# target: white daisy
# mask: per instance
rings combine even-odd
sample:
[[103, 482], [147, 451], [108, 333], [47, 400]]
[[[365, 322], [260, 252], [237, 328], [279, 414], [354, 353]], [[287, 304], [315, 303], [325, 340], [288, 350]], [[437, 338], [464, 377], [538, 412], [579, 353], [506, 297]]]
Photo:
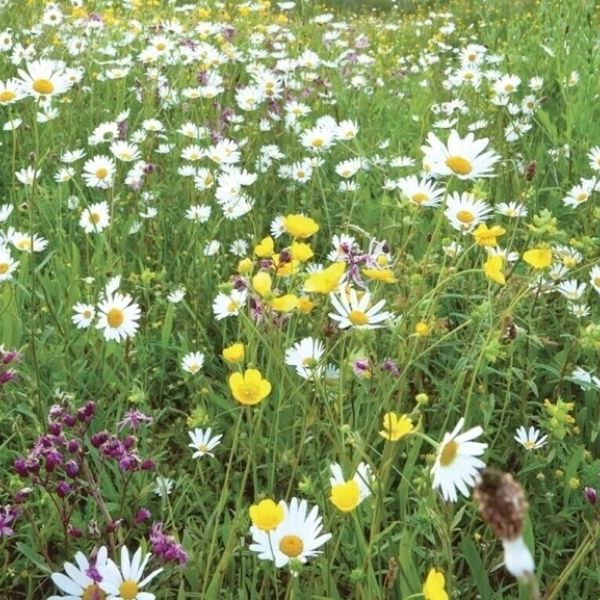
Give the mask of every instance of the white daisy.
[[456, 130], [452, 130], [449, 136], [447, 145], [440, 141], [435, 134], [429, 132], [427, 140], [429, 145], [423, 145], [421, 148], [424, 154], [424, 166], [432, 174], [438, 176], [454, 176], [463, 180], [471, 180], [483, 177], [493, 177], [493, 168], [501, 157], [492, 150], [483, 152], [488, 144], [488, 139], [475, 140], [473, 133], [468, 133], [465, 138], [460, 138]]
[[589, 275], [590, 277], [590, 283], [600, 295], [600, 266], [597, 265], [591, 268]]
[[114, 340], [118, 342], [134, 336], [139, 327], [138, 321], [141, 315], [141, 311], [139, 305], [127, 294], [123, 294], [116, 292], [113, 294], [108, 294], [103, 300], [98, 303], [99, 318], [96, 327], [103, 330], [104, 336], [107, 341]]
[[97, 155], [84, 163], [82, 175], [88, 187], [96, 187], [102, 189], [106, 189], [111, 187], [116, 168], [115, 159], [102, 155]]
[[13, 205], [9, 204], [0, 204], [0, 223], [6, 222], [11, 214], [13, 210]]
[[424, 179], [419, 180], [416, 176], [412, 175], [407, 177], [399, 179], [397, 183], [399, 189], [408, 199], [412, 204], [421, 207], [434, 207], [440, 204], [445, 190], [436, 186], [434, 182], [430, 180]]
[[155, 600], [155, 594], [140, 591], [164, 569], [157, 569], [144, 578], [143, 572], [151, 556], [149, 552], [142, 558], [142, 550], [140, 546], [131, 559], [127, 547], [122, 545], [121, 552], [120, 568], [109, 558], [106, 564], [98, 569], [102, 579], [99, 585], [103, 591], [108, 594], [107, 600]]
[[315, 376], [321, 373], [322, 369], [318, 364], [325, 351], [325, 346], [322, 342], [311, 337], [306, 337], [295, 344], [286, 351], [285, 362], [287, 365], [295, 367], [297, 374], [304, 379], [310, 380]]
[[469, 497], [469, 487], [475, 486], [475, 479], [479, 470], [485, 467], [485, 463], [476, 457], [482, 455], [488, 444], [471, 441], [482, 435], [483, 431], [481, 427], [474, 427], [463, 433], [459, 434], [464, 424], [464, 418], [461, 418], [452, 432], [445, 434], [439, 448], [436, 460], [431, 470], [433, 476], [432, 487], [436, 489], [440, 489], [443, 497], [446, 501], [457, 502], [457, 489], [465, 496]]
[[329, 313], [329, 317], [337, 322], [340, 329], [352, 328], [359, 329], [371, 329], [383, 326], [383, 322], [393, 317], [392, 313], [388, 312], [381, 312], [386, 300], [382, 300], [371, 306], [371, 294], [366, 290], [359, 299], [356, 291], [352, 288], [343, 287], [338, 295], [331, 293], [330, 296], [331, 302], [337, 313]]
[[204, 363], [205, 357], [203, 353], [199, 352], [190, 352], [183, 357], [181, 363], [181, 368], [188, 373], [195, 374], [200, 371]]
[[81, 303], [76, 303], [73, 307], [75, 313], [71, 318], [72, 322], [80, 329], [88, 328], [91, 324], [95, 316], [95, 309], [93, 305]]
[[18, 268], [19, 262], [14, 260], [11, 255], [8, 247], [0, 243], [0, 282], [7, 281], [11, 281], [13, 272]]
[[237, 316], [241, 308], [246, 305], [247, 295], [247, 290], [232, 290], [229, 294], [219, 293], [213, 302], [213, 311], [217, 320], [221, 320], [230, 316]]
[[489, 218], [492, 209], [485, 201], [476, 199], [472, 194], [466, 192], [461, 194], [456, 192], [446, 198], [446, 209], [444, 214], [453, 228], [461, 232], [463, 235], [471, 232], [475, 227]]
[[62, 61], [58, 61], [47, 59], [44, 59], [28, 63], [25, 69], [19, 69], [19, 74], [21, 78], [23, 91], [29, 95], [39, 99], [45, 99], [63, 93], [69, 89], [73, 83], [66, 74]]
[[295, 560], [305, 564], [307, 559], [320, 554], [319, 548], [332, 537], [330, 533], [323, 533], [322, 524], [322, 519], [319, 515], [317, 505], [308, 512], [308, 506], [306, 500], [300, 500], [293, 498], [290, 503], [281, 502], [284, 512], [284, 517], [281, 523], [273, 530], [266, 532], [252, 525], [250, 529], [253, 543], [249, 545], [250, 550], [258, 554], [259, 559], [273, 561], [276, 567], [280, 568]]
[[155, 480], [155, 485], [153, 489], [154, 493], [159, 496], [162, 497], [168, 496], [171, 492], [175, 483], [172, 479], [160, 476], [157, 476]]
[[83, 210], [81, 214], [79, 223], [86, 233], [99, 233], [108, 227], [110, 220], [110, 211], [108, 203], [105, 200], [91, 205]]
[[[64, 570], [66, 574], [56, 572], [51, 574], [51, 578], [54, 583], [64, 595], [55, 595], [51, 596], [46, 600], [89, 600], [103, 596], [99, 583], [101, 577], [100, 570], [106, 567], [107, 561], [107, 548], [103, 546], [98, 551], [94, 562], [90, 563], [87, 557], [81, 552], [77, 552], [74, 557], [76, 565], [69, 562], [64, 562]], [[91, 577], [90, 574], [97, 574], [95, 578]]]
[[196, 451], [191, 458], [200, 458], [206, 455], [213, 457], [215, 455], [210, 451], [220, 444], [222, 434], [212, 436], [212, 429], [208, 428], [204, 430], [198, 428], [188, 432], [192, 442], [188, 446]]
[[548, 437], [547, 435], [541, 436], [541, 431], [531, 426], [530, 426], [528, 430], [521, 426], [516, 430], [515, 440], [522, 445], [525, 449], [530, 451], [541, 447], [546, 444]]

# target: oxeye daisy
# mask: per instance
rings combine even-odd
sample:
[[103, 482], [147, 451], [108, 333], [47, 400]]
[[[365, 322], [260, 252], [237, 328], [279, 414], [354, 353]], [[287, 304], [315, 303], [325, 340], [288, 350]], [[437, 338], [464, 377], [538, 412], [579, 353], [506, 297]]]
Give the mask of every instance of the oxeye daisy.
[[371, 495], [371, 483], [373, 475], [369, 466], [362, 461], [357, 467], [356, 472], [352, 479], [346, 481], [344, 478], [342, 468], [337, 462], [330, 465], [331, 476], [330, 481], [331, 489], [330, 500], [341, 512], [350, 512]]
[[109, 341], [114, 340], [118, 342], [134, 336], [139, 326], [138, 321], [141, 315], [141, 311], [139, 305], [127, 294], [117, 293], [109, 295], [98, 303], [98, 307], [99, 316], [96, 328], [103, 330], [105, 339]]
[[427, 138], [428, 145], [423, 145], [421, 148], [424, 154], [424, 162], [432, 175], [441, 176], [454, 176], [463, 180], [472, 180], [483, 177], [493, 177], [493, 168], [501, 157], [492, 150], [484, 151], [488, 144], [488, 139], [475, 140], [474, 136], [471, 132], [461, 139], [456, 130], [452, 130], [449, 136], [447, 144], [438, 139], [436, 135], [430, 132]]
[[189, 373], [194, 374], [201, 370], [204, 363], [205, 357], [203, 353], [199, 352], [190, 352], [183, 357], [181, 363], [181, 368], [185, 371]]
[[453, 228], [464, 234], [470, 233], [475, 227], [489, 218], [492, 209], [485, 201], [476, 199], [472, 194], [466, 193], [455, 193], [446, 198], [446, 209], [444, 214]]
[[357, 292], [352, 288], [345, 288], [341, 289], [340, 295], [330, 294], [331, 303], [337, 312], [329, 313], [329, 317], [338, 323], [338, 327], [341, 329], [353, 328], [358, 329], [369, 329], [383, 327], [383, 322], [392, 318], [393, 314], [389, 312], [381, 312], [386, 300], [382, 300], [371, 306], [371, 294], [365, 291], [359, 299]]
[[316, 375], [319, 375], [322, 369], [319, 366], [319, 362], [325, 351], [324, 343], [311, 337], [307, 337], [299, 341], [286, 351], [285, 362], [287, 365], [295, 367], [296, 371], [300, 377], [310, 380]]
[[415, 176], [409, 176], [398, 180], [398, 187], [403, 194], [407, 197], [411, 204], [420, 207], [437, 207], [441, 202], [445, 189], [436, 186], [435, 182], [425, 179], [420, 180]]
[[142, 547], [138, 548], [131, 559], [127, 548], [122, 545], [121, 552], [120, 568], [109, 558], [104, 566], [101, 566], [98, 570], [102, 578], [100, 585], [101, 589], [108, 594], [107, 600], [155, 600], [155, 594], [141, 591], [149, 582], [162, 572], [163, 568], [157, 569], [144, 578], [143, 573], [151, 556], [149, 552], [142, 558]]
[[44, 59], [28, 63], [25, 69], [19, 69], [19, 74], [21, 78], [23, 91], [36, 98], [45, 99], [63, 93], [69, 89], [73, 83], [67, 75], [62, 62], [48, 59]]
[[284, 510], [284, 517], [280, 524], [274, 529], [267, 532], [253, 525], [250, 529], [253, 543], [249, 545], [250, 550], [258, 554], [258, 558], [272, 561], [278, 569], [289, 564], [295, 574], [294, 562], [306, 563], [308, 559], [321, 553], [319, 548], [331, 538], [331, 534], [323, 532], [322, 519], [319, 515], [317, 505], [309, 511], [307, 502], [293, 497], [289, 504], [281, 503]]
[[21, 99], [25, 96], [25, 92], [17, 79], [9, 79], [4, 82], [0, 80], [0, 106], [6, 106], [15, 102]]
[[516, 430], [515, 440], [522, 445], [525, 449], [529, 451], [540, 448], [546, 444], [549, 435], [542, 436], [540, 431], [533, 427], [529, 427], [529, 429], [525, 429], [525, 427], [521, 426]]
[[83, 210], [80, 219], [79, 223], [86, 233], [97, 233], [102, 231], [110, 224], [110, 210], [107, 202], [103, 201], [91, 205]]
[[114, 159], [103, 155], [98, 155], [89, 160], [84, 163], [82, 175], [88, 187], [96, 187], [102, 189], [106, 189], [111, 187], [116, 167]]
[[461, 434], [460, 432], [464, 424], [464, 418], [461, 418], [452, 432], [445, 434], [439, 447], [437, 456], [431, 471], [433, 477], [432, 488], [440, 489], [443, 497], [447, 501], [457, 502], [457, 489], [465, 496], [469, 496], [469, 488], [474, 486], [478, 471], [485, 467], [485, 463], [476, 457], [482, 455], [488, 444], [472, 441], [483, 433], [482, 427], [477, 426]]
[[590, 283], [600, 295], [600, 266], [597, 265], [591, 268], [589, 275], [590, 277]]
[[247, 297], [247, 290], [232, 290], [229, 294], [219, 293], [213, 302], [212, 308], [218, 321], [230, 316], [238, 316], [241, 308], [246, 305]]
[[188, 446], [196, 451], [191, 458], [200, 458], [206, 455], [213, 457], [213, 453], [210, 451], [219, 445], [222, 438], [222, 434], [212, 436], [212, 429], [208, 428], [204, 430], [197, 428], [192, 431], [189, 431], [188, 434], [191, 438], [191, 442]]
[[81, 303], [76, 303], [73, 307], [75, 313], [71, 318], [73, 323], [80, 329], [86, 328], [90, 326], [95, 316], [95, 309], [93, 305]]
[[102, 580], [100, 570], [105, 568], [107, 563], [107, 547], [101, 547], [98, 551], [94, 560], [90, 562], [86, 556], [81, 552], [77, 552], [74, 557], [76, 565], [69, 562], [64, 563], [64, 570], [66, 574], [58, 572], [52, 573], [51, 578], [53, 582], [65, 595], [55, 595], [48, 597], [48, 600], [75, 600], [79, 599], [86, 600], [102, 600], [106, 597], [99, 584]]
[[19, 262], [13, 259], [7, 246], [5, 246], [0, 243], [0, 282], [5, 281], [11, 281], [13, 272], [18, 268]]

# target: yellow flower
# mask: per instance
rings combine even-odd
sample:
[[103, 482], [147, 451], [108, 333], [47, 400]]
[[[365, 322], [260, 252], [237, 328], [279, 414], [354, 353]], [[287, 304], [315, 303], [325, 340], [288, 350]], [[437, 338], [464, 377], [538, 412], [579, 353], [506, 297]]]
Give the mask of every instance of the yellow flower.
[[255, 275], [252, 279], [252, 285], [255, 291], [263, 298], [271, 293], [272, 284], [272, 280], [269, 274], [263, 271], [261, 271]]
[[290, 312], [298, 307], [298, 298], [293, 294], [286, 294], [272, 299], [270, 304], [273, 309], [278, 312]]
[[300, 242], [293, 242], [290, 249], [293, 259], [297, 260], [301, 262], [305, 262], [311, 259], [314, 255], [312, 248], [308, 244]]
[[543, 269], [549, 267], [552, 262], [552, 252], [550, 248], [535, 248], [529, 250], [524, 253], [523, 258], [525, 261], [535, 269]]
[[393, 272], [389, 269], [363, 269], [363, 274], [367, 277], [374, 280], [379, 281], [390, 284], [396, 282]]
[[483, 266], [484, 273], [487, 278], [503, 286], [506, 282], [502, 269], [504, 261], [503, 257], [499, 255], [494, 255], [486, 260]]
[[306, 296], [302, 296], [298, 302], [298, 310], [303, 314], [307, 314], [312, 311], [315, 305], [310, 299], [310, 298]]
[[316, 233], [319, 229], [319, 225], [312, 219], [301, 214], [291, 214], [284, 217], [283, 222], [284, 228], [286, 229], [287, 233], [294, 237], [301, 238], [307, 238]]
[[233, 395], [236, 400], [245, 405], [255, 405], [268, 396], [271, 391], [271, 385], [269, 381], [263, 378], [260, 372], [256, 369], [246, 369], [245, 374], [237, 373], [233, 373], [229, 378], [229, 385]]
[[272, 257], [273, 262], [276, 268], [276, 275], [282, 277], [288, 276], [292, 275], [296, 273], [298, 269], [299, 261], [292, 258], [292, 260], [288, 260], [285, 262], [280, 262], [280, 255], [275, 253]]
[[448, 600], [449, 596], [445, 590], [445, 578], [443, 573], [434, 568], [432, 568], [429, 572], [422, 589], [425, 600]]
[[252, 522], [254, 526], [266, 532], [273, 530], [281, 523], [284, 517], [283, 507], [276, 503], [270, 499], [264, 499], [257, 504], [250, 507], [249, 514]]
[[338, 262], [331, 265], [322, 271], [311, 274], [306, 281], [303, 288], [308, 292], [328, 294], [336, 289], [346, 269], [346, 264], [342, 262]]
[[425, 337], [429, 334], [430, 330], [430, 329], [429, 325], [425, 322], [421, 321], [415, 325], [415, 327], [414, 331], [417, 336], [421, 337]]
[[360, 503], [360, 490], [356, 481], [351, 480], [341, 484], [339, 484], [332, 486], [330, 498], [331, 502], [342, 512], [349, 512], [355, 509]]
[[243, 274], [248, 273], [252, 270], [253, 264], [252, 260], [249, 258], [245, 258], [239, 261], [237, 269], [238, 273]]
[[231, 363], [235, 363], [243, 361], [245, 356], [245, 349], [244, 344], [240, 342], [236, 342], [227, 347], [223, 349], [222, 355], [226, 362]]
[[256, 247], [255, 245], [254, 252], [258, 257], [262, 258], [266, 258], [271, 257], [274, 253], [274, 240], [269, 236], [262, 239]]
[[379, 432], [381, 436], [390, 441], [397, 441], [412, 432], [414, 428], [414, 426], [409, 418], [405, 415], [398, 415], [394, 412], [389, 412], [383, 415], [383, 430]]
[[477, 227], [473, 233], [474, 238], [479, 246], [488, 247], [494, 247], [498, 245], [496, 238], [502, 236], [506, 231], [505, 229], [499, 226], [494, 226], [489, 228], [483, 223]]

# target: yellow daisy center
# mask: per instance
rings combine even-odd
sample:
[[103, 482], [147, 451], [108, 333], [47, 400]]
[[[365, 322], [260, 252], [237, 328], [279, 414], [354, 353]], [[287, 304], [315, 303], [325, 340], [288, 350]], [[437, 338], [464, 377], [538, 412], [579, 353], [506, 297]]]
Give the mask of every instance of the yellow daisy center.
[[138, 585], [135, 581], [131, 580], [126, 580], [120, 584], [119, 589], [119, 595], [125, 600], [134, 600], [137, 596], [139, 589]]
[[198, 444], [196, 448], [197, 450], [204, 453], [208, 452], [208, 448], [206, 444]]
[[24, 238], [17, 243], [17, 247], [22, 250], [30, 250], [32, 246], [31, 240], [27, 238]]
[[524, 447], [529, 450], [534, 449], [536, 443], [531, 440], [528, 440], [523, 443], [523, 445]]
[[471, 80], [474, 78], [474, 73], [470, 71], [468, 71], [463, 74], [464, 79]]
[[440, 459], [440, 463], [443, 467], [447, 467], [454, 461], [458, 453], [458, 444], [453, 440], [446, 444], [443, 448], [441, 452]]
[[[594, 286], [600, 287], [600, 276], [593, 278], [593, 282]], [[0, 267], [1, 269], [1, 264]]]
[[33, 90], [38, 93], [43, 95], [52, 94], [55, 88], [54, 84], [48, 79], [36, 79], [32, 85]]
[[510, 93], [513, 91], [514, 91], [514, 87], [512, 84], [508, 83], [509, 84], [506, 84], [504, 88], [505, 90], [505, 92]]
[[97, 224], [99, 223], [101, 219], [101, 215], [99, 213], [95, 212], [94, 212], [90, 214], [90, 220], [93, 224]]
[[104, 180], [108, 175], [108, 171], [106, 168], [102, 167], [96, 170], [95, 174], [96, 178], [100, 180]]
[[123, 311], [117, 308], [111, 308], [107, 313], [106, 317], [108, 325], [113, 328], [116, 328], [122, 325], [124, 321], [124, 315]]
[[476, 60], [477, 56], [475, 53], [470, 53], [467, 57], [468, 60], [472, 62]]
[[160, 52], [165, 50], [166, 49], [166, 45], [164, 42], [160, 42], [155, 45], [156, 50]]
[[414, 203], [421, 204], [427, 200], [428, 198], [427, 194], [426, 194], [422, 192], [417, 192], [411, 196], [411, 199]]
[[81, 314], [84, 319], [89, 319], [92, 317], [92, 313], [90, 310], [86, 309]]
[[2, 275], [8, 272], [9, 268], [9, 264], [5, 262], [6, 263], [0, 263], [0, 275]]
[[362, 326], [368, 324], [368, 318], [366, 314], [362, 311], [358, 310], [353, 310], [349, 313], [348, 318], [351, 323], [356, 326]]
[[9, 90], [4, 90], [6, 91], [0, 92], [0, 103], [4, 103], [8, 102], [12, 100], [16, 97], [15, 93]]
[[106, 598], [106, 594], [95, 584], [93, 584], [86, 587], [83, 592], [82, 597], [81, 595], [82, 600], [103, 600]]
[[106, 598], [106, 594], [94, 583], [92, 585], [88, 585], [83, 592], [82, 597], [81, 595], [81, 600], [103, 600]]
[[232, 313], [238, 310], [240, 304], [232, 300], [231, 299], [227, 306], [227, 311], [230, 313]]
[[447, 167], [455, 173], [459, 175], [468, 175], [473, 169], [472, 165], [470, 161], [463, 157], [457, 156], [451, 156], [446, 159], [445, 163]]
[[285, 535], [281, 540], [279, 544], [279, 550], [287, 556], [291, 558], [295, 558], [301, 554], [303, 550], [303, 542], [301, 538], [295, 535]]
[[461, 223], [468, 225], [472, 223], [475, 219], [475, 218], [474, 214], [470, 211], [466, 210], [461, 210], [457, 212], [456, 217]]
[[324, 144], [324, 140], [321, 138], [316, 138], [311, 143], [313, 147], [317, 148], [321, 148]]
[[585, 192], [579, 192], [575, 197], [576, 201], [581, 202], [587, 200], [588, 196], [589, 195]]

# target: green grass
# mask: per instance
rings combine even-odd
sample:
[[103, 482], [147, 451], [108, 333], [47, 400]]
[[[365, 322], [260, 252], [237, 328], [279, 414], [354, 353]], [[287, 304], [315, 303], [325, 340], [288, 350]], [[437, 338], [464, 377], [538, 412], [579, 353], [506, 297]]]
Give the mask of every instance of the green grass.
[[[522, 532], [535, 557], [537, 582], [544, 598], [596, 598], [600, 592], [597, 509], [584, 499], [583, 487], [600, 487], [598, 390], [577, 385], [570, 376], [577, 366], [596, 374], [600, 348], [599, 299], [589, 273], [599, 262], [597, 190], [576, 209], [563, 203], [572, 186], [595, 176], [586, 153], [600, 144], [598, 7], [585, 1], [407, 3], [395, 9], [383, 1], [302, 3], [292, 12], [243, 10], [238, 3], [202, 2], [188, 15], [167, 2], [129, 9], [123, 3], [95, 2], [86, 9], [104, 18], [105, 28], [83, 34], [85, 17], [62, 2], [65, 19], [59, 27], [40, 25], [44, 4], [8, 2], [0, 13], [16, 44], [33, 44], [31, 59], [48, 56], [82, 69], [83, 80], [53, 101], [57, 118], [37, 123], [38, 105], [29, 97], [0, 107], [0, 122], [23, 120], [15, 131], [0, 131], [0, 204], [14, 207], [0, 229], [35, 233], [49, 241], [44, 251], [27, 254], [6, 241], [17, 267], [10, 280], [0, 282], [0, 345], [23, 353], [13, 365], [18, 377], [0, 387], [0, 505], [14, 504], [17, 491], [30, 487], [11, 536], [0, 536], [0, 591], [9, 598], [46, 598], [57, 592], [48, 576], [76, 554], [106, 545], [113, 560], [121, 546], [147, 548], [151, 522], [159, 520], [190, 556], [186, 566], [171, 564], [146, 588], [158, 598], [358, 598], [419, 598], [431, 567], [443, 571], [450, 598], [536, 598], [535, 591], [503, 569], [501, 543], [481, 519], [471, 497], [447, 504], [433, 488], [430, 470], [443, 437], [464, 416], [467, 428], [482, 426], [485, 464], [510, 472], [523, 486], [530, 509]], [[427, 133], [448, 139], [435, 106], [459, 100], [467, 110], [454, 126], [463, 137], [470, 123], [487, 122], [476, 134], [501, 156], [493, 177], [470, 181], [441, 177], [448, 194], [471, 192], [491, 206], [515, 200], [526, 205], [528, 216], [516, 220], [494, 213], [486, 223], [506, 229], [497, 242], [518, 257], [503, 266], [505, 286], [485, 277], [486, 250], [451, 227], [442, 208], [417, 208], [388, 181], [420, 173]], [[328, 316], [334, 309], [327, 295], [302, 291], [309, 272], [303, 263], [289, 276], [275, 270], [293, 241], [286, 233], [273, 241], [279, 257], [266, 266], [254, 252], [276, 216], [297, 213], [313, 218], [320, 229], [307, 239], [317, 263], [329, 266], [333, 235], [353, 235], [364, 254], [373, 240], [386, 241], [393, 283], [366, 280], [372, 296], [395, 315], [381, 329], [340, 331]], [[296, 577], [251, 553], [248, 508], [263, 498], [288, 501], [294, 496], [318, 507], [330, 539]], [[258, 177], [245, 189], [255, 206], [239, 219], [225, 219], [212, 188], [200, 191], [181, 169], [183, 150], [192, 143], [209, 149], [211, 136], [194, 140], [177, 132], [188, 121], [240, 143], [240, 166]], [[19, 478], [12, 466], [47, 431], [50, 406], [59, 403], [77, 409], [94, 400], [97, 413], [83, 438], [80, 475], [70, 479], [59, 468], [44, 481]], [[492, 85], [447, 87], [459, 64], [457, 52], [471, 42], [502, 58], [484, 68], [520, 77], [514, 103], [533, 93], [538, 108], [524, 119], [532, 128], [515, 142], [506, 140], [505, 129], [516, 117], [490, 101]], [[145, 163], [153, 163], [138, 189], [125, 183], [132, 163], [117, 161], [114, 183], [107, 189], [87, 187], [81, 171], [87, 159], [112, 154], [106, 141], [95, 146], [87, 140], [97, 126], [128, 110], [126, 139], [135, 139]], [[76, 302], [96, 304], [110, 279], [118, 274], [121, 288], [140, 306], [139, 330], [125, 342], [107, 341], [98, 328], [78, 329], [71, 320]], [[236, 91], [251, 84], [253, 63], [272, 69], [280, 59], [300, 56], [310, 48], [324, 63], [299, 68], [282, 97], [251, 112], [237, 106]], [[117, 432], [126, 412], [136, 408], [154, 420], [135, 432], [139, 457], [153, 459], [157, 470], [125, 473], [93, 447], [90, 433]], [[358, 136], [332, 145], [305, 185], [285, 179], [278, 169], [312, 156], [299, 139], [321, 117], [358, 122]], [[562, 278], [589, 284], [579, 304], [589, 304], [590, 314], [577, 319], [556, 289], [544, 294], [524, 252], [548, 246], [569, 271]], [[330, 465], [338, 461], [348, 479], [361, 461], [373, 470], [372, 496], [350, 513], [341, 512], [330, 502]], [[285, 363], [287, 349], [308, 335], [324, 343], [323, 360], [340, 369], [339, 379], [306, 381]], [[213, 46], [215, 56], [238, 56], [219, 65], [179, 59], [144, 66], [140, 57], [162, 22], [173, 48]], [[237, 317], [215, 320], [212, 301], [242, 281], [267, 314], [257, 322], [245, 304]], [[269, 395], [255, 406], [243, 406], [231, 395], [229, 376], [254, 367], [272, 384]], [[193, 459], [187, 432], [198, 426], [224, 436], [211, 457]], [[110, 225], [101, 233], [85, 233], [79, 222], [84, 208], [105, 200], [110, 205]], [[384, 412], [407, 414], [417, 429], [395, 443], [380, 437]], [[312, 312], [295, 309], [282, 317], [267, 308], [273, 297], [286, 293], [311, 298]], [[198, 85], [211, 69], [223, 76], [222, 89], [214, 98], [184, 98], [181, 91]], [[513, 439], [517, 427], [532, 425], [549, 437], [547, 445], [529, 452]], [[353, 157], [369, 163], [354, 176], [356, 191], [341, 192], [337, 164]], [[87, 151], [69, 182], [55, 182], [63, 152], [80, 148]], [[311, 110], [296, 129], [285, 121], [285, 105], [296, 99]], [[181, 358], [192, 350], [204, 353], [204, 366], [194, 375], [181, 370]], [[10, 51], [0, 53], [0, 83], [19, 75]], [[228, 365], [221, 351], [237, 340], [245, 345], [244, 361]], [[284, 156], [259, 171], [261, 148], [276, 143]], [[107, 78], [111, 55], [131, 61], [124, 78]], [[262, 269], [273, 277], [270, 294], [259, 294], [251, 279]], [[186, 219], [186, 210], [203, 203], [213, 210], [204, 224]], [[231, 24], [230, 36], [193, 29], [202, 21]], [[172, 493], [164, 499], [153, 492], [156, 475], [174, 480]], [[40, 170], [34, 185], [22, 185], [14, 174], [30, 165]], [[139, 134], [146, 119], [159, 119], [165, 132]], [[243, 257], [231, 254], [229, 245], [242, 238], [249, 246]], [[75, 489], [63, 500], [54, 485], [66, 478]], [[80, 55], [68, 52], [75, 38], [86, 38], [88, 46]], [[414, 166], [394, 167], [389, 162], [402, 154], [414, 158]], [[453, 241], [465, 248], [455, 259], [443, 251]], [[141, 507], [149, 508], [152, 518], [138, 525], [134, 518]], [[193, 164], [218, 174], [217, 165], [205, 157]], [[175, 305], [166, 296], [184, 286], [185, 298]], [[531, 77], [544, 78], [539, 92], [527, 90]], [[559, 248], [566, 246], [580, 254], [573, 264]], [[225, 108], [244, 118], [224, 125]], [[387, 358], [398, 366], [398, 376], [381, 368]], [[331, 9], [334, 21], [323, 24], [314, 18]], [[173, 92], [159, 98], [157, 76]], [[221, 250], [207, 256], [206, 245], [217, 240]], [[573, 403], [568, 412], [553, 409], [561, 401]], [[420, 323], [428, 325], [428, 335], [415, 334]], [[155, 152], [163, 142], [173, 145], [167, 153]], [[339, 59], [349, 49], [362, 58]], [[66, 525], [81, 531], [81, 537], [70, 536]]]

